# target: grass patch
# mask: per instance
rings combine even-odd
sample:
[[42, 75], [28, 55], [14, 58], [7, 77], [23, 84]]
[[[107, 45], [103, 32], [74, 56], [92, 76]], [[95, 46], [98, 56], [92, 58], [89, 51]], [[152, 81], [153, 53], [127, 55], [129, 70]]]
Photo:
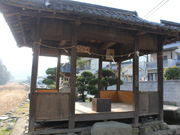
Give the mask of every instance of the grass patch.
[[27, 116], [27, 115], [29, 112], [29, 103], [25, 103], [25, 104], [16, 109], [12, 114], [13, 116], [18, 117], [23, 117]]
[[10, 84], [6, 85], [0, 86], [0, 98], [1, 96], [0, 101], [0, 116], [4, 114], [14, 108], [19, 106], [20, 104], [26, 100], [28, 93], [26, 86], [18, 84]]
[[12, 129], [11, 130], [7, 130], [7, 128], [4, 128], [0, 130], [0, 135], [11, 135]]

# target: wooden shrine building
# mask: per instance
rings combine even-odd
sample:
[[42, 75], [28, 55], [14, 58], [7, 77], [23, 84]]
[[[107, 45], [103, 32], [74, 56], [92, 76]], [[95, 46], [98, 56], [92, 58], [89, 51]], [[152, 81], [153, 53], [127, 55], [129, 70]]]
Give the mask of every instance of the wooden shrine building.
[[[156, 23], [147, 21], [139, 18], [136, 12], [134, 12], [118, 9], [89, 4], [66, 0], [0, 0], [0, 10], [3, 14], [19, 47], [24, 47], [24, 46], [32, 48], [33, 52], [32, 74], [30, 98], [29, 130], [29, 134], [44, 134], [67, 133], [72, 133], [81, 131], [86, 129], [88, 127], [77, 127], [76, 124], [81, 122], [90, 121], [117, 120], [128, 118], [132, 118], [135, 124], [139, 123], [139, 116], [157, 115], [159, 120], [163, 122], [163, 64], [162, 49], [164, 44], [179, 41], [180, 39], [180, 29], [173, 23]], [[112, 103], [127, 103], [131, 105], [131, 110], [119, 110], [113, 111], [112, 107], [110, 112], [95, 112], [90, 109], [88, 110], [86, 106], [81, 111], [75, 103], [76, 85], [76, 57], [86, 57], [97, 58], [99, 59], [98, 82], [98, 98], [110, 98]], [[38, 66], [38, 60], [39, 56], [58, 57], [57, 68], [57, 73], [56, 82], [59, 82], [60, 64], [61, 55], [71, 56], [70, 88], [70, 92], [59, 92], [59, 83], [56, 83], [56, 91], [45, 91], [43, 92], [37, 91], [36, 85]], [[151, 53], [157, 53], [158, 77], [158, 91], [154, 92], [139, 92], [139, 56], [149, 54]], [[117, 62], [117, 91], [101, 91], [102, 65], [102, 61], [113, 61]], [[120, 72], [121, 62], [129, 59], [133, 59], [133, 91], [124, 91], [120, 90]], [[41, 130], [37, 129], [34, 123], [41, 122], [67, 122], [68, 126], [65, 128], [60, 128]]]

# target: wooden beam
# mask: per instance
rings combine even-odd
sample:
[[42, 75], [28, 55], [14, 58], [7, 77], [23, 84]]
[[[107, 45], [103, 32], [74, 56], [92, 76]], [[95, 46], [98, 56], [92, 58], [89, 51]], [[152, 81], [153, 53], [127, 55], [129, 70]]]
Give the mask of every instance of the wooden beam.
[[[135, 112], [133, 113], [135, 113], [134, 118], [134, 124], [138, 124], [139, 122], [139, 56], [135, 53], [133, 56], [133, 108]], [[135, 52], [139, 51], [138, 46], [138, 41], [136, 36], [135, 41], [134, 52]]]
[[70, 110], [69, 115], [70, 113], [69, 122], [69, 129], [74, 129], [75, 127], [75, 103], [76, 87], [76, 66], [77, 50], [77, 34], [78, 26], [73, 23], [72, 26], [72, 46], [74, 46], [71, 50], [71, 67], [70, 82], [70, 86], [71, 90], [70, 95]]
[[121, 61], [118, 61], [117, 64], [117, 91], [120, 91], [120, 87], [121, 77]]
[[26, 44], [27, 44], [26, 41], [25, 35], [22, 23], [21, 22], [21, 17], [18, 13], [17, 17], [19, 21], [18, 20], [18, 24], [19, 24], [22, 35], [23, 42]]
[[78, 33], [78, 39], [85, 40], [96, 40], [100, 41], [113, 42], [121, 43], [126, 44], [130, 44], [130, 45], [134, 43], [134, 38], [133, 36], [119, 35], [106, 33], [100, 32], [96, 32], [84, 30], [79, 30]]
[[[54, 57], [58, 57], [58, 50], [56, 49], [45, 48], [41, 48], [40, 51], [40, 56], [45, 56]], [[95, 58], [99, 58], [99, 56], [93, 54], [89, 55], [88, 53], [78, 53], [78, 57], [88, 57]], [[69, 55], [71, 55], [69, 50], [67, 54], [64, 50], [59, 50], [61, 51], [61, 55], [71, 56]], [[92, 52], [97, 53], [97, 52], [92, 51]]]
[[138, 36], [143, 35], [148, 33], [144, 31], [141, 31], [137, 33], [136, 36]]
[[117, 43], [114, 42], [109, 42], [105, 44], [100, 47], [100, 50], [105, 50], [110, 47], [114, 45], [115, 44]]
[[62, 40], [71, 41], [71, 38], [67, 36], [62, 37], [64, 36], [53, 35], [49, 35], [41, 34], [40, 38], [43, 39], [48, 40], [52, 40], [61, 41]]
[[47, 135], [52, 134], [62, 134], [75, 132], [90, 131], [91, 127], [80, 127], [82, 128], [68, 129], [46, 129], [44, 130], [36, 131], [33, 133], [38, 135], [41, 134], [49, 134]]
[[75, 117], [75, 121], [92, 121], [105, 120], [109, 120], [116, 119], [114, 120], [121, 119], [130, 118], [134, 118], [134, 111], [130, 111], [126, 112], [105, 112], [101, 113], [85, 114], [76, 114]]
[[159, 120], [162, 121], [163, 121], [163, 40], [160, 36], [158, 39], [158, 44], [157, 59], [157, 63], [158, 79], [158, 85], [159, 101]]
[[16, 12], [10, 12], [12, 13], [7, 13], [5, 16], [7, 19], [12, 17], [15, 16], [16, 16], [20, 13]]
[[45, 48], [41, 48], [40, 51], [40, 56], [45, 56], [58, 57], [58, 50], [56, 49]]
[[57, 64], [56, 77], [56, 89], [59, 90], [59, 86], [60, 72], [60, 67], [61, 69], [60, 65], [61, 61], [61, 55], [59, 51], [58, 56]]
[[35, 121], [36, 105], [36, 87], [37, 81], [38, 67], [39, 55], [40, 51], [40, 47], [41, 41], [39, 37], [39, 26], [40, 18], [37, 18], [37, 20], [34, 31], [34, 41], [32, 51], [33, 49], [33, 57], [32, 66], [31, 83], [30, 100], [29, 117], [29, 130], [28, 128], [29, 132], [35, 131], [33, 130], [35, 129], [34, 126]]
[[34, 126], [35, 118], [36, 108], [35, 110], [36, 106], [36, 87], [38, 67], [39, 52], [40, 48], [40, 43], [39, 45], [36, 41], [33, 46], [33, 59], [32, 68], [31, 83], [30, 99], [30, 103], [29, 118], [29, 132], [35, 131], [34, 130]]
[[98, 77], [98, 88], [97, 97], [100, 98], [100, 92], [102, 89], [102, 57], [99, 57], [99, 64]]

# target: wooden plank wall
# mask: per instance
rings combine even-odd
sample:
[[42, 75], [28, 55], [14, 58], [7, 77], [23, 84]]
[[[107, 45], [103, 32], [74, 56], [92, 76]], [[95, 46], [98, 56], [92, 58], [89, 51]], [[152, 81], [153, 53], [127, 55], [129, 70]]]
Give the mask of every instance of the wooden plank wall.
[[100, 98], [110, 98], [111, 100], [111, 102], [115, 102], [126, 103], [132, 104], [133, 102], [133, 95], [132, 91], [100, 91]]
[[117, 91], [100, 91], [100, 98], [110, 98], [111, 100], [111, 102], [119, 102], [118, 93]]
[[69, 93], [37, 93], [36, 96], [36, 115], [35, 119], [38, 120], [43, 120], [60, 119], [68, 119], [69, 117]]
[[159, 111], [159, 99], [158, 95], [159, 96], [158, 92], [139, 92], [139, 114], [150, 114], [157, 113], [158, 115]]
[[134, 104], [133, 103], [133, 92], [131, 91], [118, 91], [119, 102], [124, 103]]
[[[134, 42], [134, 32], [132, 31], [123, 30], [118, 28], [106, 26], [96, 25], [98, 24], [92, 24], [82, 23], [79, 28], [78, 33], [78, 40], [94, 40], [106, 42], [110, 42], [112, 41], [118, 43], [128, 44], [132, 45]], [[70, 21], [68, 21], [57, 19], [50, 19], [44, 18], [42, 19], [41, 20], [41, 25], [40, 23], [41, 28], [40, 32], [41, 34], [40, 38], [42, 39], [53, 40], [58, 40], [56, 41], [62, 40], [71, 41], [72, 37], [71, 30], [71, 26]]]
[[90, 24], [83, 23], [79, 28], [78, 33], [78, 39], [86, 40], [87, 39], [92, 40], [96, 40], [110, 42], [112, 41], [113, 42], [129, 44], [133, 44], [134, 42], [134, 35], [133, 37], [134, 32], [120, 29], [119, 28], [104, 26], [100, 25]]
[[157, 42], [157, 36], [152, 34], [146, 34], [138, 36], [138, 42], [140, 51], [141, 50], [146, 50], [147, 51], [148, 50], [153, 51], [151, 50], [156, 51], [157, 51], [157, 45], [158, 47]]
[[[159, 103], [159, 99], [158, 95], [159, 96], [158, 92], [139, 92], [139, 102], [140, 114], [153, 113], [158, 113], [159, 109], [158, 110]], [[115, 102], [126, 103], [132, 104], [133, 102], [133, 95], [132, 91], [101, 91], [100, 94], [100, 98], [110, 98], [111, 100], [111, 102]]]
[[71, 41], [72, 36], [71, 31], [71, 25], [69, 21], [54, 19], [49, 19], [43, 18], [41, 21], [41, 25], [40, 23], [41, 28], [40, 33], [41, 33], [40, 35], [41, 39], [58, 40], [62, 40]]

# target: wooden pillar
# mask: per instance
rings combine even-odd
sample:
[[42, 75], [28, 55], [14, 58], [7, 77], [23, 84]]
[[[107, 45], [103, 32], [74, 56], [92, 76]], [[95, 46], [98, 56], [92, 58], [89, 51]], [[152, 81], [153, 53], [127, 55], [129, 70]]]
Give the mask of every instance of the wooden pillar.
[[157, 65], [158, 81], [158, 85], [159, 101], [159, 120], [162, 121], [163, 121], [163, 41], [160, 37], [158, 40], [159, 40], [158, 43], [157, 59]]
[[99, 57], [99, 64], [98, 77], [98, 87], [97, 98], [100, 98], [100, 92], [102, 89], [102, 57]]
[[30, 103], [29, 118], [29, 132], [33, 132], [34, 130], [35, 115], [36, 111], [35, 109], [36, 107], [36, 84], [37, 80], [38, 66], [39, 53], [40, 49], [40, 43], [39, 45], [36, 41], [33, 45], [33, 57], [32, 68], [31, 83], [30, 99]]
[[133, 57], [133, 108], [135, 112], [134, 117], [134, 124], [138, 124], [139, 122], [139, 56], [137, 54], [138, 49], [139, 51], [138, 47], [138, 43], [136, 38], [135, 37], [135, 42], [134, 51], [135, 53]]
[[120, 83], [121, 77], [121, 61], [118, 61], [117, 64], [117, 91], [120, 91], [120, 85], [121, 81]]
[[69, 116], [70, 114], [69, 121], [69, 129], [71, 129], [75, 128], [75, 102], [76, 86], [76, 66], [77, 50], [77, 31], [78, 27], [77, 25], [73, 23], [72, 30], [72, 47], [74, 48], [71, 48], [71, 65], [70, 80], [70, 90], [71, 88], [70, 97], [70, 109]]
[[57, 64], [56, 77], [56, 89], [59, 90], [59, 86], [60, 72], [60, 67], [61, 59], [61, 55], [59, 51], [58, 56]]

